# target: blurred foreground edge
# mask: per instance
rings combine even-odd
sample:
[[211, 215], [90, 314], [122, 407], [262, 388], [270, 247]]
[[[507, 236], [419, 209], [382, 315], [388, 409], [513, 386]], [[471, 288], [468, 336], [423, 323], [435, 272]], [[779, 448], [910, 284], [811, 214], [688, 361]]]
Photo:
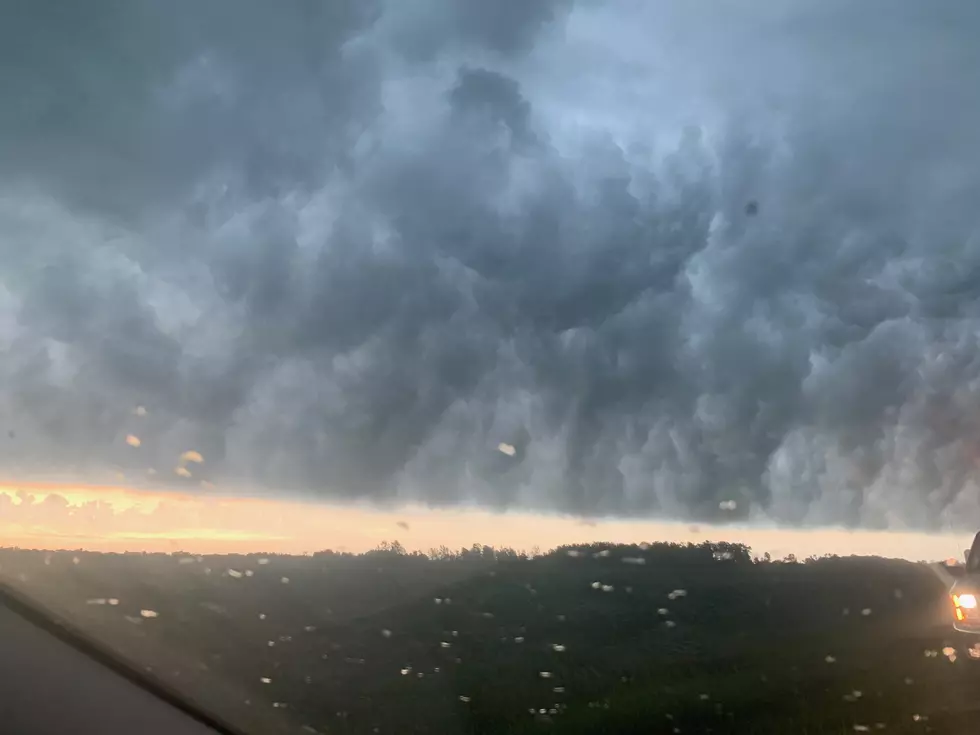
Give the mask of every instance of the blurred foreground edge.
[[5, 583], [0, 582], [0, 699], [5, 702], [4, 712], [5, 730], [21, 733], [69, 732], [79, 729], [107, 734], [140, 732], [150, 735], [158, 733], [240, 735], [244, 733], [125, 660], [56, 614]]

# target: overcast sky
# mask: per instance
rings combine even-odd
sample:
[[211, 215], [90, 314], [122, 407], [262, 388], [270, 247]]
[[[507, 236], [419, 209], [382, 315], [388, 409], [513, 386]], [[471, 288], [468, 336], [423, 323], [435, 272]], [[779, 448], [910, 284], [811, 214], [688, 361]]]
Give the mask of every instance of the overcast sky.
[[[734, 519], [886, 528], [974, 527], [980, 522], [980, 9], [974, 0], [926, 3], [909, 0], [386, 0], [49, 3], [5, 0], [0, 39], [0, 468], [5, 475], [145, 476], [150, 467], [169, 483], [261, 486], [279, 493], [704, 520]], [[178, 477], [178, 455], [189, 448], [205, 457]]]

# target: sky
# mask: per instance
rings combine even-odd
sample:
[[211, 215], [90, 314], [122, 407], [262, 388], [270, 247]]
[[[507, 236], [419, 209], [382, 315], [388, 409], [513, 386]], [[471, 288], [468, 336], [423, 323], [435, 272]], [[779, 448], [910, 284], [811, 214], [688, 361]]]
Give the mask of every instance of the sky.
[[455, 509], [769, 527], [971, 532], [980, 526], [980, 233], [980, 45], [980, 4], [966, 0], [927, 5], [909, 0], [721, 0], [710, 4], [673, 0], [385, 0], [68, 3], [55, 8], [12, 0], [0, 32], [0, 474], [11, 483], [57, 478], [179, 491], [192, 499], [257, 487], [267, 498]]
[[784, 558], [792, 554], [801, 560], [812, 555], [870, 555], [929, 562], [960, 559], [973, 540], [971, 533], [876, 531], [836, 528], [790, 529], [773, 526], [688, 524], [647, 519], [602, 519], [589, 522], [568, 514], [529, 513], [518, 510], [490, 512], [479, 508], [431, 508], [417, 504], [383, 508], [367, 503], [332, 504], [258, 496], [205, 496], [193, 493], [50, 482], [0, 483], [0, 536], [4, 546], [51, 550], [82, 550], [100, 552], [149, 552], [205, 554], [307, 554], [325, 549], [361, 553], [396, 540], [407, 550], [427, 553], [444, 546], [455, 551], [476, 544], [543, 553], [562, 545], [601, 542], [640, 544], [658, 542], [691, 543], [736, 541], [748, 545], [754, 557]]

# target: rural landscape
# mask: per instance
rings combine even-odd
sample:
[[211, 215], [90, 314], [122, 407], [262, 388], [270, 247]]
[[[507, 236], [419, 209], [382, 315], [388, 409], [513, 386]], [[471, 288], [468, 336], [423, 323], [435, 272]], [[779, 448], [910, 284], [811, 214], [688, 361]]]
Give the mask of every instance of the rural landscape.
[[325, 551], [307, 556], [248, 555], [120, 554], [10, 549], [0, 552], [3, 579], [8, 585], [185, 696], [247, 733], [716, 733], [973, 732], [980, 705], [980, 665], [971, 662], [953, 636], [944, 585], [926, 564], [866, 557], [753, 559], [749, 548], [736, 544], [583, 544], [534, 555], [485, 547], [409, 554], [395, 541], [361, 555]]

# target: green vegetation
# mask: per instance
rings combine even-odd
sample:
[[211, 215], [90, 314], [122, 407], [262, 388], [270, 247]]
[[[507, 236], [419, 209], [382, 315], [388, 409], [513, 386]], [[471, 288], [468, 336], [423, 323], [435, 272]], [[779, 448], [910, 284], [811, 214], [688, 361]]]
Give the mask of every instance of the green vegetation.
[[942, 653], [954, 641], [943, 585], [925, 565], [862, 557], [775, 561], [753, 560], [747, 547], [735, 544], [621, 546], [598, 544], [561, 548], [539, 556], [475, 545], [468, 550], [409, 554], [395, 541], [363, 555], [323, 552], [310, 556], [204, 556], [2, 550], [2, 574], [33, 597], [216, 712], [255, 732], [390, 733], [714, 733], [975, 732], [980, 665]]

